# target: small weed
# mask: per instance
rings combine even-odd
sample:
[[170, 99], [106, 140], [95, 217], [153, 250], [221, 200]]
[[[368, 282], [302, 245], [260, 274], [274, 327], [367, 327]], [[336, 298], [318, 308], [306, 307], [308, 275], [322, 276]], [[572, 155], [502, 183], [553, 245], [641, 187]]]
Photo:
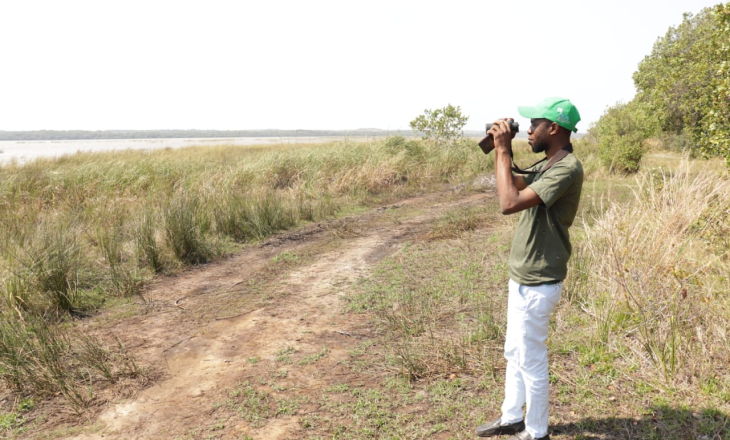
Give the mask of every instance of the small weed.
[[272, 261], [276, 263], [291, 263], [299, 261], [299, 256], [294, 253], [288, 251], [284, 251], [273, 258]]
[[344, 383], [342, 384], [333, 385], [324, 389], [325, 392], [332, 393], [344, 393], [350, 391], [350, 387], [348, 384]]
[[275, 353], [276, 356], [275, 361], [285, 364], [292, 364], [293, 361], [290, 355], [297, 352], [296, 348], [290, 347], [286, 347], [279, 350]]
[[294, 399], [282, 399], [277, 402], [278, 404], [278, 409], [276, 415], [292, 415], [296, 414], [296, 411], [301, 407], [298, 401]]
[[271, 388], [276, 391], [281, 392], [286, 391], [287, 389], [286, 387], [278, 384], [271, 384]]
[[272, 373], [272, 376], [276, 378], [287, 378], [289, 373], [288, 370], [281, 369]]
[[16, 413], [6, 413], [0, 415], [0, 432], [5, 431], [14, 431], [25, 423], [25, 420]]
[[34, 400], [30, 397], [25, 397], [27, 398], [22, 398], [18, 404], [18, 410], [22, 412], [27, 412], [32, 410], [35, 408], [35, 404]]
[[229, 393], [229, 400], [226, 405], [232, 409], [236, 410], [241, 418], [257, 426], [263, 421], [275, 415], [272, 405], [272, 399], [268, 393], [259, 391], [253, 388], [249, 382], [243, 382], [234, 390]]
[[329, 349], [327, 347], [323, 347], [321, 351], [312, 355], [306, 356], [299, 361], [297, 365], [306, 365], [311, 364], [316, 362], [327, 355], [329, 353]]

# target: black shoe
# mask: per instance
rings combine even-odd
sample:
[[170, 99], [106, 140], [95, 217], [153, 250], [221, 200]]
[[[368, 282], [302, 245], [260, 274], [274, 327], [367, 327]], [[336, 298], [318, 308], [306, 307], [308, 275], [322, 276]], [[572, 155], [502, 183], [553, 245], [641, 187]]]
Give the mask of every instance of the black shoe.
[[524, 430], [509, 438], [508, 440], [550, 440], [549, 434], [537, 439], [535, 439], [525, 430]]
[[525, 429], [524, 421], [521, 421], [510, 424], [504, 425], [501, 424], [501, 419], [499, 418], [491, 422], [478, 426], [476, 429], [476, 435], [480, 437], [488, 437], [502, 435], [507, 435], [516, 434]]

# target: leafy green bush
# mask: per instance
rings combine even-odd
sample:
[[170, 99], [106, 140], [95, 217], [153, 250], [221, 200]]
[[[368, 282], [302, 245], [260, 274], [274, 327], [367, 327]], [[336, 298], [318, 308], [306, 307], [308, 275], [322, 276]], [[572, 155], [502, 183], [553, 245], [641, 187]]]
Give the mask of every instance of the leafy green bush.
[[438, 145], [444, 145], [451, 146], [456, 144], [463, 137], [463, 133], [462, 129], [468, 120], [468, 116], [462, 115], [459, 105], [455, 107], [449, 104], [446, 107], [439, 109], [432, 110], [426, 109], [423, 115], [420, 115], [410, 122], [410, 126], [415, 132], [419, 132], [423, 134], [423, 139], [431, 141]]
[[643, 143], [653, 131], [652, 125], [644, 109], [634, 102], [628, 104], [618, 103], [614, 107], [609, 107], [601, 118], [590, 130], [590, 134], [596, 138], [599, 157], [604, 166], [608, 167], [611, 171], [625, 173], [633, 173], [639, 170], [641, 160], [644, 153]]
[[725, 157], [730, 166], [730, 47], [727, 43], [730, 39], [730, 2], [703, 9], [698, 15], [685, 14], [683, 22], [676, 27], [670, 28], [665, 36], [657, 40], [650, 55], [646, 56], [633, 76], [638, 93], [634, 100], [646, 105], [657, 120], [663, 132], [676, 134], [689, 133], [694, 143], [693, 147], [702, 155], [710, 157]]

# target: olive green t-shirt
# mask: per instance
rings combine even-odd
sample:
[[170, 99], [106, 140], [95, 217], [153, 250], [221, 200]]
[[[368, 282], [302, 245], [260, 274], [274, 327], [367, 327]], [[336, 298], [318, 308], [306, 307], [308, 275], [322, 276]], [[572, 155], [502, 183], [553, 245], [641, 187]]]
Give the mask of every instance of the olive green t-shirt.
[[[567, 263], [571, 253], [571, 246], [568, 229], [572, 224], [577, 212], [583, 181], [583, 169], [581, 164], [573, 154], [569, 154], [543, 173], [523, 176], [528, 186], [535, 191], [543, 203], [539, 205], [521, 212], [508, 263], [510, 276], [517, 283], [525, 285], [537, 285], [565, 280], [567, 270]], [[536, 167], [544, 167], [544, 163]]]

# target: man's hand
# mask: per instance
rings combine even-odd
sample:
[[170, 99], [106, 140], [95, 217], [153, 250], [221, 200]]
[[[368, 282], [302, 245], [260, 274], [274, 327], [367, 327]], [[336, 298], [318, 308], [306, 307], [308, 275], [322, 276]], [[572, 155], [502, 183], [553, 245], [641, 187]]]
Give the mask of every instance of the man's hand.
[[511, 131], [510, 128], [509, 123], [514, 120], [511, 118], [502, 118], [497, 120], [487, 134], [492, 134], [494, 141], [495, 149], [499, 153], [509, 153], [511, 150], [511, 143], [516, 134]]
[[493, 127], [487, 132], [493, 135], [495, 147], [495, 171], [497, 183], [497, 191], [501, 210], [503, 214], [509, 214], [517, 212], [539, 205], [542, 201], [538, 195], [531, 188], [527, 187], [526, 183], [523, 178], [515, 178], [512, 173], [511, 167], [512, 161], [510, 155], [512, 139], [516, 136], [511, 132], [508, 121], [512, 119], [504, 118], [494, 122]]

